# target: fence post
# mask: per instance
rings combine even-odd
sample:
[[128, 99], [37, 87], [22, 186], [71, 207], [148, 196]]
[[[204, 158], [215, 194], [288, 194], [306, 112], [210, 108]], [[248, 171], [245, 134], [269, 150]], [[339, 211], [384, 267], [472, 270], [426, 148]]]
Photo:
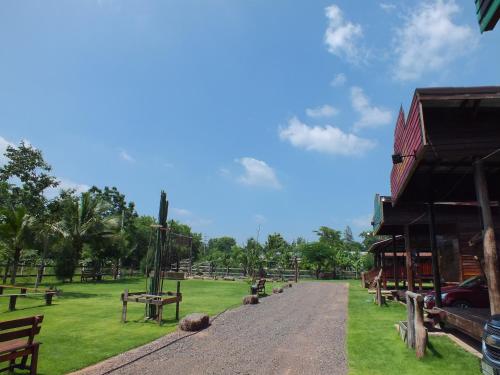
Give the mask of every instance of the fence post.
[[408, 341], [408, 346], [416, 349], [416, 354], [417, 358], [422, 358], [425, 354], [427, 343], [427, 332], [424, 325], [423, 300], [422, 295], [408, 291], [406, 292], [408, 321], [408, 329], [407, 333]]

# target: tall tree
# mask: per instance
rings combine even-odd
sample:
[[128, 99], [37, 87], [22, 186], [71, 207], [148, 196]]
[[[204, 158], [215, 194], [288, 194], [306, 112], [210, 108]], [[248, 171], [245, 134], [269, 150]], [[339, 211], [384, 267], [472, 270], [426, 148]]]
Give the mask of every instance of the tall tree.
[[[71, 255], [73, 264], [75, 267], [82, 254], [84, 244], [90, 244], [97, 239], [106, 238], [116, 233], [119, 228], [119, 218], [112, 216], [104, 216], [103, 214], [109, 209], [105, 203], [100, 198], [92, 196], [89, 192], [81, 194], [79, 199], [71, 196], [67, 197], [62, 204], [64, 206], [63, 213], [61, 220], [53, 226], [54, 230], [62, 236], [66, 240], [67, 244], [72, 251]], [[65, 263], [69, 260], [65, 258]]]
[[6, 248], [9, 252], [9, 257], [12, 261], [11, 276], [10, 283], [15, 284], [17, 274], [17, 270], [22, 251], [31, 243], [33, 234], [31, 230], [33, 223], [33, 219], [27, 213], [26, 209], [22, 206], [17, 206], [16, 208], [10, 207], [0, 209], [0, 237], [4, 243]]
[[41, 150], [35, 148], [22, 140], [18, 147], [8, 145], [4, 155], [7, 160], [6, 164], [0, 168], [0, 182], [7, 183], [13, 180], [16, 181], [9, 186], [11, 203], [14, 205], [21, 205], [25, 207], [26, 211], [30, 216], [39, 217], [44, 214], [47, 200], [43, 193], [48, 188], [53, 188], [59, 186], [56, 178], [50, 174], [51, 170], [51, 166], [44, 160]]

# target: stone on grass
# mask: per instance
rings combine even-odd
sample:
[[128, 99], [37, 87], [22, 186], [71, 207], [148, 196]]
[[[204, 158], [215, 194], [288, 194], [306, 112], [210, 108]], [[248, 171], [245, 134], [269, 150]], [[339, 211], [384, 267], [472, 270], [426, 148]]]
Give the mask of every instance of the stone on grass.
[[235, 278], [230, 276], [225, 276], [223, 279], [223, 280], [228, 281], [235, 281]]
[[181, 330], [188, 331], [198, 331], [202, 329], [207, 328], [209, 324], [209, 317], [207, 314], [199, 313], [192, 313], [181, 320], [180, 325]]
[[244, 305], [251, 304], [255, 304], [259, 303], [259, 299], [258, 296], [254, 295], [248, 295], [243, 298], [243, 303]]
[[274, 294], [283, 293], [283, 288], [279, 287], [275, 288], [273, 288], [273, 292]]

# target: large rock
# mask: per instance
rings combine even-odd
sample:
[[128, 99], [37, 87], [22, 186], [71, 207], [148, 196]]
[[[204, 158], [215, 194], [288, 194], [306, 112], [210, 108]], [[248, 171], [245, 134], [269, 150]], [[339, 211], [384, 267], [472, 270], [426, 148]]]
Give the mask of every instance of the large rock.
[[279, 287], [275, 288], [273, 288], [273, 292], [274, 294], [283, 293], [283, 288]]
[[259, 299], [258, 296], [254, 295], [248, 295], [243, 298], [243, 303], [244, 305], [251, 304], [255, 304], [259, 303]]
[[209, 317], [207, 314], [197, 313], [193, 313], [183, 318], [179, 324], [180, 328], [185, 331], [197, 331], [208, 327], [209, 323]]

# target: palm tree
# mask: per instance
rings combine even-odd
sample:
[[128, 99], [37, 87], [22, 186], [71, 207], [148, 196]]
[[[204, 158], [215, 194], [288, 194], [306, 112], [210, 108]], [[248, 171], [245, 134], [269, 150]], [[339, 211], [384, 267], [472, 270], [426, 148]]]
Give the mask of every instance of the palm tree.
[[117, 217], [113, 216], [105, 216], [108, 206], [104, 201], [88, 192], [84, 192], [81, 196], [79, 200], [69, 197], [64, 207], [62, 218], [60, 221], [53, 225], [53, 229], [63, 237], [68, 243], [71, 248], [75, 260], [79, 260], [82, 254], [84, 244], [94, 242], [113, 235], [119, 228], [119, 221]]
[[9, 258], [12, 262], [11, 276], [10, 283], [14, 285], [16, 278], [18, 265], [22, 251], [28, 246], [31, 241], [32, 233], [31, 229], [33, 222], [32, 217], [27, 214], [25, 207], [21, 206], [15, 207], [4, 208], [0, 210], [0, 239], [4, 244], [9, 253]]

